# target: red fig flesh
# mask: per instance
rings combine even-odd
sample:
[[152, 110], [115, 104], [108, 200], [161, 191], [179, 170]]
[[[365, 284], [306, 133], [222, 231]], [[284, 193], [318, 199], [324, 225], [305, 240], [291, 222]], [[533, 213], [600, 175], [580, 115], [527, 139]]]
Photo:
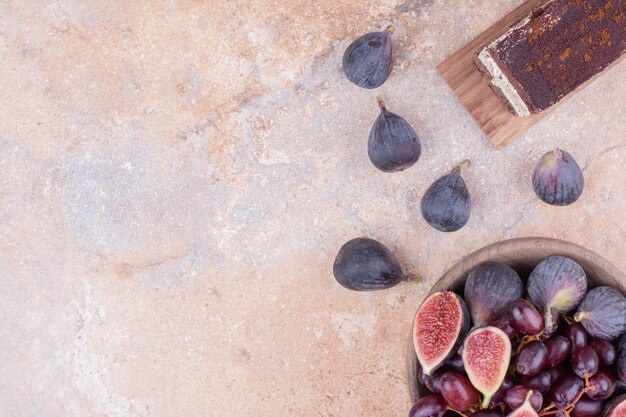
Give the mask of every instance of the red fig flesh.
[[463, 300], [455, 293], [448, 291], [433, 293], [425, 300], [419, 308], [414, 319], [413, 340], [415, 351], [423, 372], [428, 375], [446, 362], [456, 351], [469, 327], [469, 314]]
[[504, 380], [511, 356], [511, 344], [507, 335], [501, 329], [490, 326], [473, 330], [466, 338], [463, 345], [462, 357], [467, 374], [474, 387], [483, 394], [482, 408], [486, 408], [489, 404], [491, 398], [496, 392]]

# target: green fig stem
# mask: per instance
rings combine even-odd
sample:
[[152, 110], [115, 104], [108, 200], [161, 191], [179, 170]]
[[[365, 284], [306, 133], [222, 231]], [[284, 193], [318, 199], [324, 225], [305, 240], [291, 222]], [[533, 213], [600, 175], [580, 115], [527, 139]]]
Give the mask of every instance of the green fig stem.
[[421, 276], [418, 274], [405, 274], [404, 277], [406, 281], [411, 283], [414, 284], [421, 284], [423, 280]]
[[377, 101], [380, 108], [384, 108], [386, 107], [385, 105], [384, 96], [381, 94], [380, 94], [376, 96]]
[[481, 407], [481, 409], [485, 409], [488, 408], [489, 405], [491, 400], [491, 395], [485, 395], [482, 402]]
[[455, 173], [459, 173], [463, 170], [461, 169], [465, 169], [471, 166], [471, 163], [469, 159], [466, 159], [453, 168], [451, 172]]
[[396, 26], [392, 24], [389, 24], [385, 30], [390, 34], [393, 34], [395, 32], [396, 28]]
[[588, 318], [588, 313], [586, 312], [576, 312], [574, 316], [574, 320], [575, 322], [579, 322]]

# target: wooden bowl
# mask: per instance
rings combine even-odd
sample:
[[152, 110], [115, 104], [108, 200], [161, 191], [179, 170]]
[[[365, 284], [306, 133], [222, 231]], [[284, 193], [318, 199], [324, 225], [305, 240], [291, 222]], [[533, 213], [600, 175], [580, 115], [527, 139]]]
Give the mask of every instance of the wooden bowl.
[[[438, 291], [449, 289], [463, 295], [463, 289], [468, 273], [479, 264], [486, 261], [492, 261], [503, 262], [517, 271], [525, 282], [532, 269], [542, 260], [553, 255], [562, 255], [577, 261], [585, 271], [589, 282], [589, 288], [600, 285], [607, 285], [615, 287], [626, 294], [626, 276], [619, 270], [605, 259], [593, 252], [578, 245], [557, 239], [534, 237], [507, 240], [490, 245], [478, 250], [464, 258], [445, 273], [433, 286], [428, 295]], [[413, 404], [419, 398], [429, 393], [426, 387], [419, 383], [418, 377], [420, 368], [413, 345], [411, 328], [408, 352], [408, 382], [410, 398]]]

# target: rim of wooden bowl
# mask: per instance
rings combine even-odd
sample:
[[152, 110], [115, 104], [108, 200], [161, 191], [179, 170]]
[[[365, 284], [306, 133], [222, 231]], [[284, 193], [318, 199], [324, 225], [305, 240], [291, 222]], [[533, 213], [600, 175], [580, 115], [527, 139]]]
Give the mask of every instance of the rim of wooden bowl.
[[[447, 289], [459, 290], [464, 282], [470, 270], [485, 261], [493, 261], [502, 262], [517, 270], [530, 272], [534, 266], [542, 260], [553, 255], [559, 255], [566, 256], [578, 262], [585, 271], [592, 286], [599, 283], [616, 287], [626, 295], [626, 275], [604, 258], [596, 253], [579, 245], [559, 239], [540, 237], [525, 237], [501, 241], [484, 247], [466, 256], [449, 269], [433, 286], [428, 294]], [[411, 331], [409, 337], [407, 360], [407, 372], [409, 393], [412, 404], [427, 392], [418, 383], [419, 364], [413, 347], [411, 322]]]

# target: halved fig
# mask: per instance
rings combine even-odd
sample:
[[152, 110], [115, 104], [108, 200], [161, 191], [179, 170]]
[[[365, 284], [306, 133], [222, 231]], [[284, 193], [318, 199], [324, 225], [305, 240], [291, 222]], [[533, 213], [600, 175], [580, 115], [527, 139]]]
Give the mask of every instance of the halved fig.
[[490, 326], [474, 330], [467, 335], [463, 344], [462, 358], [464, 363], [465, 369], [470, 380], [476, 389], [483, 394], [482, 408], [488, 407], [492, 396], [497, 392], [505, 377], [509, 364], [511, 356], [511, 344], [509, 338], [503, 331], [496, 327]]
[[571, 310], [579, 304], [584, 297], [587, 287], [587, 278], [584, 271], [580, 265], [571, 259], [561, 256], [552, 256], [539, 263], [531, 273], [528, 280], [528, 292], [533, 303], [543, 313], [547, 334], [552, 334], [556, 328], [555, 324], [556, 320], [554, 316]]
[[527, 394], [524, 402], [521, 406], [517, 408], [507, 415], [507, 417], [538, 417], [537, 413], [531, 404], [531, 399], [533, 392], [531, 389]]
[[602, 417], [626, 417], [626, 394], [617, 397], [610, 401], [605, 408]]
[[464, 296], [466, 302], [475, 327], [480, 327], [497, 318], [497, 316], [505, 310], [510, 302], [521, 297], [523, 289], [523, 284], [518, 274], [511, 268], [503, 263], [493, 262], [485, 262], [475, 267], [469, 274], [465, 283]]
[[606, 286], [601, 286], [592, 289], [587, 293], [574, 316], [574, 320], [581, 323], [591, 336], [608, 340], [612, 340], [616, 338], [626, 331], [626, 297], [618, 290], [612, 287]]
[[442, 291], [430, 295], [420, 306], [415, 316], [413, 330], [413, 340], [415, 351], [423, 372], [428, 375], [442, 365], [456, 352], [469, 328], [469, 315], [463, 299], [453, 292], [449, 291]]

